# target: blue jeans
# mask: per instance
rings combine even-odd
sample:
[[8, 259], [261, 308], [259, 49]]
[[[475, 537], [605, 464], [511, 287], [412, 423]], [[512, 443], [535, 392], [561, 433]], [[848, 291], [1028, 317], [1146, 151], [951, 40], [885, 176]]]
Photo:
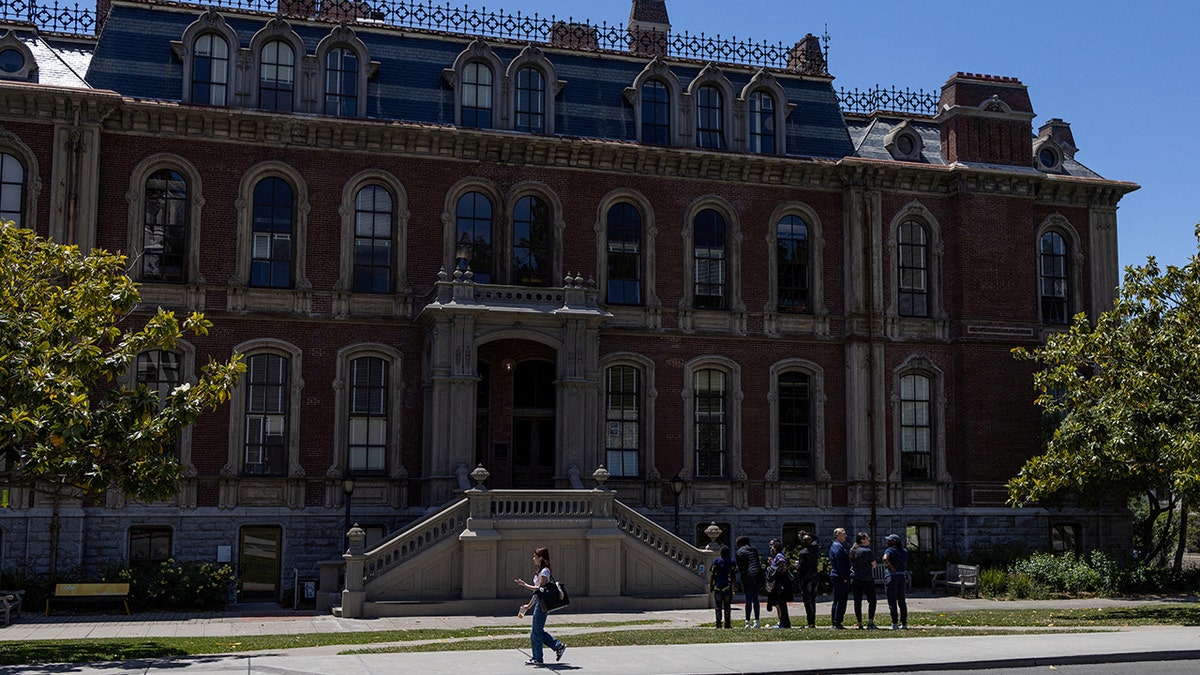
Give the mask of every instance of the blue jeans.
[[891, 619], [893, 624], [907, 625], [906, 586], [906, 574], [889, 574], [886, 579], [886, 591]]
[[831, 608], [831, 621], [834, 626], [841, 626], [848, 606], [849, 586], [849, 579], [841, 577], [831, 577], [833, 597]]
[[540, 602], [535, 601], [534, 606], [530, 638], [532, 658], [539, 662], [543, 662], [543, 645], [556, 650], [561, 643], [545, 630], [545, 625], [548, 614], [541, 609]]
[[760, 604], [757, 587], [752, 587], [748, 586], [743, 589], [745, 597], [745, 621], [750, 622], [753, 614], [753, 620], [758, 621], [760, 617]]

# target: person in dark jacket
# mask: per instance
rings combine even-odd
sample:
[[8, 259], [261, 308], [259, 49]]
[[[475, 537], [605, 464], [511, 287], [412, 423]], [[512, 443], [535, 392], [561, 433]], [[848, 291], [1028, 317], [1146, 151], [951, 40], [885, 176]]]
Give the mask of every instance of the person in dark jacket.
[[794, 600], [794, 592], [792, 587], [790, 567], [785, 555], [782, 541], [773, 538], [770, 543], [770, 559], [767, 570], [767, 588], [768, 592], [767, 611], [771, 611], [773, 605], [777, 610], [779, 618], [775, 628], [791, 628], [790, 620], [787, 603]]
[[720, 550], [720, 556], [713, 561], [710, 570], [710, 590], [713, 594], [716, 614], [716, 628], [731, 628], [731, 606], [733, 594], [733, 562], [730, 556], [730, 547], [722, 546]]
[[797, 562], [797, 574], [806, 616], [806, 623], [809, 628], [815, 627], [816, 603], [820, 582], [819, 575], [819, 561], [821, 554], [817, 537], [811, 533], [800, 531], [799, 538], [801, 547]]
[[845, 629], [843, 622], [848, 600], [851, 567], [849, 553], [844, 545], [847, 535], [845, 529], [838, 527], [833, 532], [834, 540], [831, 544], [829, 554], [831, 566], [830, 575], [833, 597], [831, 608], [832, 629], [841, 630]]
[[745, 628], [751, 628], [751, 616], [753, 612], [753, 628], [761, 628], [760, 621], [760, 613], [759, 590], [764, 582], [764, 575], [759, 553], [751, 544], [748, 536], [740, 536], [735, 542], [737, 547], [736, 556], [736, 561], [745, 597]]
[[883, 555], [882, 559], [886, 567], [885, 584], [888, 603], [892, 621], [892, 630], [907, 629], [907, 609], [905, 593], [908, 574], [907, 566], [908, 554], [902, 543], [901, 538], [895, 534], [889, 534], [885, 540], [888, 546]]
[[854, 610], [858, 629], [863, 629], [862, 601], [865, 594], [868, 602], [868, 621], [866, 628], [872, 630], [878, 629], [874, 621], [877, 604], [875, 588], [874, 570], [877, 565], [874, 554], [870, 546], [871, 542], [870, 536], [865, 532], [859, 532], [856, 536], [854, 544], [850, 550], [851, 566], [851, 588], [854, 599]]

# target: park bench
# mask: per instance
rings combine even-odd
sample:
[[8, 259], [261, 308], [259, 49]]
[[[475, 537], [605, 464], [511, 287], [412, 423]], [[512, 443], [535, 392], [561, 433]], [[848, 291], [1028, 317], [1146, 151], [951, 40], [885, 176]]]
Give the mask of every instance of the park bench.
[[977, 598], [979, 594], [978, 587], [980, 566], [954, 563], [948, 563], [944, 571], [931, 572], [931, 582], [932, 590], [936, 591], [939, 587], [945, 588], [948, 594], [950, 588], [958, 588], [961, 597], [965, 597], [966, 590], [971, 589]]
[[20, 613], [22, 602], [23, 590], [12, 591], [0, 590], [0, 609], [3, 613], [3, 625], [6, 626], [10, 625], [13, 616], [20, 617]]
[[[886, 563], [879, 561], [877, 565], [872, 569], [872, 574], [875, 585], [885, 590], [886, 585]], [[906, 575], [905, 590], [906, 594], [912, 591], [913, 587], [913, 576], [911, 572]]]
[[45, 610], [45, 615], [49, 617], [51, 610], [51, 600], [58, 602], [62, 600], [87, 602], [102, 601], [121, 601], [127, 614], [131, 614], [128, 599], [130, 585], [126, 583], [60, 583], [55, 585], [54, 594], [46, 599]]

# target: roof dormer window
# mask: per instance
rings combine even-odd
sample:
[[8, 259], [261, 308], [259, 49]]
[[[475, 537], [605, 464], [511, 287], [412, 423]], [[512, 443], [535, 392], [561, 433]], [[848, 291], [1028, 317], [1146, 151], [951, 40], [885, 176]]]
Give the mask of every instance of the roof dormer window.
[[22, 42], [13, 31], [9, 30], [0, 39], [0, 79], [37, 82], [37, 66], [29, 47]]

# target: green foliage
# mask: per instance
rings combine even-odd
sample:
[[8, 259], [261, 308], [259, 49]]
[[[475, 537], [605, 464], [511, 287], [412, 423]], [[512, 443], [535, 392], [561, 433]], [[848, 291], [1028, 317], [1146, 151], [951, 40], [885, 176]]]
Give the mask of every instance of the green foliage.
[[[179, 321], [174, 314], [160, 309], [144, 320], [131, 321], [140, 299], [136, 284], [125, 275], [125, 257], [99, 250], [83, 256], [77, 247], [58, 244], [7, 223], [0, 223], [0, 458], [5, 468], [0, 477], [57, 494], [92, 494], [116, 488], [127, 496], [150, 501], [167, 499], [175, 492], [181, 468], [169, 449], [182, 429], [194, 423], [201, 412], [226, 401], [244, 367], [237, 355], [227, 363], [209, 362], [196, 382], [181, 384], [163, 400], [145, 386], [130, 387], [123, 383], [138, 354], [151, 349], [175, 349], [185, 332], [205, 336], [212, 325], [199, 313]], [[124, 328], [125, 322], [136, 323], [141, 328]]]
[[1008, 597], [1012, 599], [1044, 599], [1047, 595], [1046, 590], [1037, 584], [1032, 576], [1026, 573], [1010, 573], [1008, 577]]
[[1076, 595], [1097, 592], [1101, 586], [1100, 573], [1080, 557], [1071, 552], [1056, 555], [1039, 552], [1024, 560], [1015, 562], [1010, 569], [1013, 573], [1029, 575], [1036, 586]]
[[130, 604], [138, 609], [205, 610], [221, 609], [232, 599], [235, 586], [235, 579], [232, 566], [170, 559], [153, 566], [140, 566], [136, 568], [122, 568], [107, 575], [107, 581], [130, 583]]
[[996, 568], [981, 568], [979, 582], [981, 595], [994, 598], [1002, 597], [1008, 592], [1008, 575], [1005, 570]]

